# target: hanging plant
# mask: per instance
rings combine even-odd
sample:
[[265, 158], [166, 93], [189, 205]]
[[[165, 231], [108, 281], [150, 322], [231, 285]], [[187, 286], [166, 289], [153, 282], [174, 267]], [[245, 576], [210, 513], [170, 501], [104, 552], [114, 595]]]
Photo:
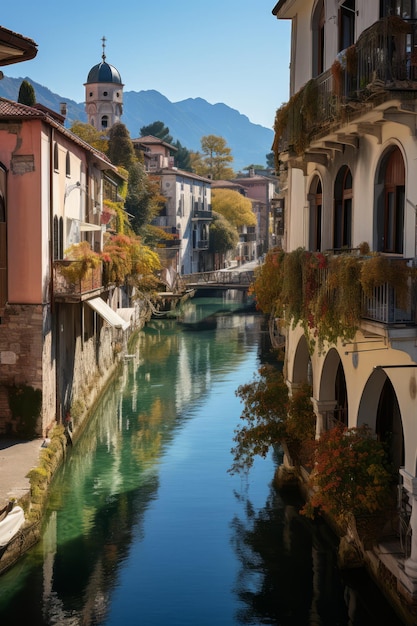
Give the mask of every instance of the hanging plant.
[[351, 76], [356, 76], [358, 63], [357, 50], [355, 45], [351, 45], [351, 46], [347, 48], [345, 52], [346, 66], [346, 72]]
[[59, 266], [59, 270], [63, 277], [71, 284], [79, 284], [87, 275], [87, 274], [100, 265], [101, 259], [100, 255], [92, 250], [88, 241], [83, 241], [69, 247], [65, 252], [65, 259], [68, 263]]
[[396, 301], [398, 307], [403, 309], [407, 307], [408, 293], [408, 282], [410, 271], [406, 264], [405, 260], [399, 259], [393, 259], [379, 254], [375, 254], [362, 262], [360, 276], [360, 282], [365, 295], [369, 297], [373, 296], [374, 289], [386, 284], [395, 289]]
[[331, 72], [333, 81], [332, 88], [333, 92], [335, 96], [340, 97], [342, 92], [343, 69], [342, 65], [337, 58], [333, 63], [331, 67]]

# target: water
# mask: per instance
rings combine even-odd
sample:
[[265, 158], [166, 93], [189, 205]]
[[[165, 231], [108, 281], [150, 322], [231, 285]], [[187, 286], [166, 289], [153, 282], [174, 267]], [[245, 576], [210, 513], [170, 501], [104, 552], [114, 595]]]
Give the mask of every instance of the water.
[[[364, 573], [354, 571], [348, 579], [337, 572], [334, 537], [324, 524], [310, 522], [297, 514], [301, 504], [295, 496], [279, 497], [270, 485], [278, 458], [259, 459], [247, 478], [230, 475], [232, 438], [243, 407], [235, 393], [238, 386], [251, 380], [262, 359], [268, 357], [261, 317], [253, 313], [217, 316], [217, 328], [196, 332], [180, 326], [173, 320], [153, 320], [140, 335], [134, 357], [126, 361], [120, 375], [108, 389], [78, 444], [71, 450], [52, 487], [49, 508], [42, 541], [10, 572], [0, 577], [0, 623], [56, 626], [226, 626], [276, 624], [285, 626], [401, 624]], [[188, 303], [183, 319], [195, 320], [219, 310], [239, 308], [237, 303], [205, 298]]]

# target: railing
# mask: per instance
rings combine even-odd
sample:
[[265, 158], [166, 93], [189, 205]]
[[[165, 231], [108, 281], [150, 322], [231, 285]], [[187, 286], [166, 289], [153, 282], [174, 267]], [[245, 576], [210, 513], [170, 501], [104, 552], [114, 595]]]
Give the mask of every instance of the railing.
[[200, 240], [196, 242], [193, 247], [196, 249], [201, 250], [207, 250], [209, 246], [209, 240]]
[[223, 271], [217, 270], [215, 271], [196, 273], [181, 276], [182, 280], [188, 285], [218, 285], [245, 285], [249, 286], [252, 282], [254, 278], [254, 271]]
[[83, 276], [82, 269], [82, 261], [71, 261], [64, 260], [60, 261], [54, 261], [53, 270], [54, 295], [65, 297], [80, 297], [85, 294], [95, 291], [101, 291], [103, 284], [103, 276], [101, 263], [95, 268], [89, 268]]
[[[412, 20], [404, 21], [394, 15], [380, 20], [364, 31], [358, 39], [355, 45], [338, 55], [340, 66], [338, 75], [332, 67], [314, 79], [317, 91], [315, 100], [318, 104], [315, 108], [314, 119], [309, 118], [307, 130], [310, 138], [325, 132], [326, 126], [336, 121], [344, 122], [350, 118], [392, 97], [394, 92], [395, 98], [404, 102], [410, 99], [410, 93], [417, 91], [417, 22]], [[294, 133], [299, 127], [299, 123], [294, 123], [294, 115], [289, 115], [288, 125], [282, 131], [280, 139], [280, 151], [288, 151], [294, 144]], [[304, 109], [302, 97], [298, 101]], [[354, 61], [352, 68], [352, 57]]]
[[212, 210], [210, 209], [211, 210], [198, 209], [194, 208], [192, 217], [195, 219], [200, 219], [211, 220], [212, 218]]

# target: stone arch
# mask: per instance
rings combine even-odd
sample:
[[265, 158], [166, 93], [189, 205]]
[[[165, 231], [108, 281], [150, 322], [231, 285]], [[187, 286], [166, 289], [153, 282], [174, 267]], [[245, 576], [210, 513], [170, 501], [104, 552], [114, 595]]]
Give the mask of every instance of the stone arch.
[[294, 353], [293, 366], [291, 377], [292, 384], [299, 385], [307, 382], [311, 382], [311, 361], [307, 341], [304, 334], [300, 338]]
[[396, 471], [404, 465], [404, 438], [402, 418], [398, 401], [394, 386], [389, 378], [383, 369], [375, 369], [367, 381], [363, 391], [359, 407], [357, 425], [367, 424], [377, 436], [379, 440], [385, 442], [389, 447], [390, 456]]
[[335, 421], [348, 425], [348, 396], [345, 375], [343, 365], [339, 354], [335, 348], [331, 348], [327, 354], [324, 361], [321, 373], [319, 388], [318, 404], [325, 409], [318, 412], [323, 413], [323, 424], [326, 429], [334, 425]]

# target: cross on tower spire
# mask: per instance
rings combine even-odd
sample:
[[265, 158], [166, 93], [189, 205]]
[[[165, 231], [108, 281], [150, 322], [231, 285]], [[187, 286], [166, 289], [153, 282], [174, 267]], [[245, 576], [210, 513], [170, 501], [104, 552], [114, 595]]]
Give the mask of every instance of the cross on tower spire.
[[105, 46], [106, 38], [104, 35], [102, 38], [102, 46], [103, 50], [102, 57], [103, 62], [104, 62], [106, 58], [105, 51]]

